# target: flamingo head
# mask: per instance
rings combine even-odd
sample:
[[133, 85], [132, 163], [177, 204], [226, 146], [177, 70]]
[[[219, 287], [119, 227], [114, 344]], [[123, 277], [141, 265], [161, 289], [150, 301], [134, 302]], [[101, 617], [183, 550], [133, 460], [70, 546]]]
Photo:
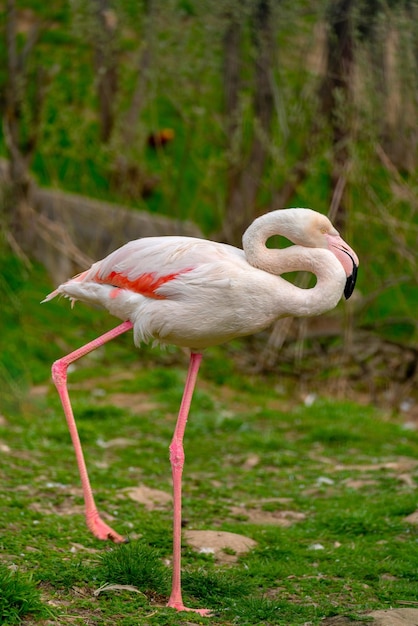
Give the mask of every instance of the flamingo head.
[[343, 267], [347, 278], [344, 293], [345, 298], [348, 299], [353, 293], [356, 282], [359, 264], [359, 260], [355, 252], [344, 240], [326, 216], [309, 209], [290, 209], [293, 213], [295, 230], [289, 238], [295, 243], [308, 247], [315, 247], [326, 248], [335, 255]]
[[326, 216], [318, 214], [313, 223], [318, 237], [318, 243], [321, 241], [320, 247], [324, 247], [330, 250], [340, 262], [344, 269], [347, 277], [344, 293], [345, 298], [348, 299], [352, 294], [354, 290], [357, 278], [359, 262], [357, 255], [354, 251], [345, 241]]
[[311, 209], [305, 208], [289, 208], [276, 210], [258, 217], [243, 235], [243, 247], [247, 258], [254, 267], [263, 267], [258, 264], [258, 247], [261, 243], [265, 244], [268, 238], [277, 235], [282, 235], [297, 245], [310, 248], [324, 248], [333, 253], [344, 269], [346, 276], [346, 282], [344, 293], [346, 300], [352, 295], [356, 282], [359, 261], [357, 255], [343, 239], [326, 216]]

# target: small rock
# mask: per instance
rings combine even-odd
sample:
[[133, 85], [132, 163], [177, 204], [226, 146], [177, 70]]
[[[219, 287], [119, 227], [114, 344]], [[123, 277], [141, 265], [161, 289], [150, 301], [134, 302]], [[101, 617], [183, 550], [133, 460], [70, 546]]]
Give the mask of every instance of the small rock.
[[335, 483], [336, 482], [332, 479], [328, 477], [324, 476], [321, 476], [317, 478], [316, 484], [319, 485], [334, 485]]
[[410, 524], [418, 525], [418, 510], [405, 517], [404, 520], [404, 521]]
[[308, 548], [310, 550], [322, 550], [326, 549], [324, 547], [321, 543], [313, 543], [315, 544], [311, 544]]
[[[239, 555], [249, 551], [258, 544], [251, 538], [234, 533], [229, 532], [205, 530], [201, 531], [197, 530], [188, 530], [184, 533], [187, 543], [200, 552], [209, 553], [214, 554], [216, 560], [224, 563], [236, 561]], [[226, 549], [234, 552], [234, 554], [225, 553]]]

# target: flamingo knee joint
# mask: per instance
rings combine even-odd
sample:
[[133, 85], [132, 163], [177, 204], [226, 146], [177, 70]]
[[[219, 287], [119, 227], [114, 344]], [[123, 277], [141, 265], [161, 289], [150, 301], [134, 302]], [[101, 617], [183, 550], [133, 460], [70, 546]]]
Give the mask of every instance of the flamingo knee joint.
[[66, 383], [67, 377], [67, 366], [63, 359], [59, 359], [53, 363], [51, 370], [52, 378], [53, 381], [56, 386], [61, 386]]

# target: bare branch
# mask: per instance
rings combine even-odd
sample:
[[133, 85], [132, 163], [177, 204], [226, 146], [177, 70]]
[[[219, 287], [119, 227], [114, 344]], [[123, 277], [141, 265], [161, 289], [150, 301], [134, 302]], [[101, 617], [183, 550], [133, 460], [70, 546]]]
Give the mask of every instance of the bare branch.
[[388, 170], [395, 180], [400, 189], [402, 189], [403, 194], [413, 206], [417, 207], [417, 196], [405, 182], [402, 177], [395, 165], [389, 157], [381, 145], [382, 144], [376, 144], [376, 152], [384, 167]]
[[329, 210], [328, 215], [329, 219], [333, 222], [335, 222], [340, 208], [342, 204], [342, 199], [346, 188], [347, 182], [347, 174], [350, 167], [350, 162], [346, 161], [344, 164], [343, 171], [338, 178], [334, 187]]
[[26, 69], [27, 61], [36, 43], [38, 42], [40, 34], [40, 28], [38, 23], [32, 24], [32, 26], [27, 37], [24, 47], [19, 55], [18, 60], [19, 72], [23, 73]]

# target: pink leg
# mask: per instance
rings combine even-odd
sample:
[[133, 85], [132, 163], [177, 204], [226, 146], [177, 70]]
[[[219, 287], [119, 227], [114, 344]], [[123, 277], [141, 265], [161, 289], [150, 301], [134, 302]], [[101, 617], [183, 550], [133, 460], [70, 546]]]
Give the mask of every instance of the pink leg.
[[85, 511], [87, 526], [98, 539], [110, 539], [116, 543], [120, 543], [126, 541], [123, 537], [117, 533], [101, 519], [97, 510], [93, 496], [82, 449], [67, 389], [67, 369], [70, 364], [102, 345], [132, 328], [132, 322], [126, 321], [110, 331], [55, 362], [52, 367], [52, 377], [59, 394], [63, 407], [69, 429], [75, 452], [82, 485], [85, 503]]
[[183, 444], [183, 439], [194, 389], [200, 364], [202, 359], [202, 354], [196, 353], [192, 353], [187, 377], [182, 400], [174, 433], [172, 441], [170, 445], [170, 460], [172, 469], [173, 487], [173, 569], [172, 591], [167, 606], [174, 608], [179, 611], [193, 611], [203, 615], [209, 615], [211, 610], [205, 609], [191, 609], [184, 606], [182, 598], [181, 587], [181, 527], [182, 475], [185, 458]]

